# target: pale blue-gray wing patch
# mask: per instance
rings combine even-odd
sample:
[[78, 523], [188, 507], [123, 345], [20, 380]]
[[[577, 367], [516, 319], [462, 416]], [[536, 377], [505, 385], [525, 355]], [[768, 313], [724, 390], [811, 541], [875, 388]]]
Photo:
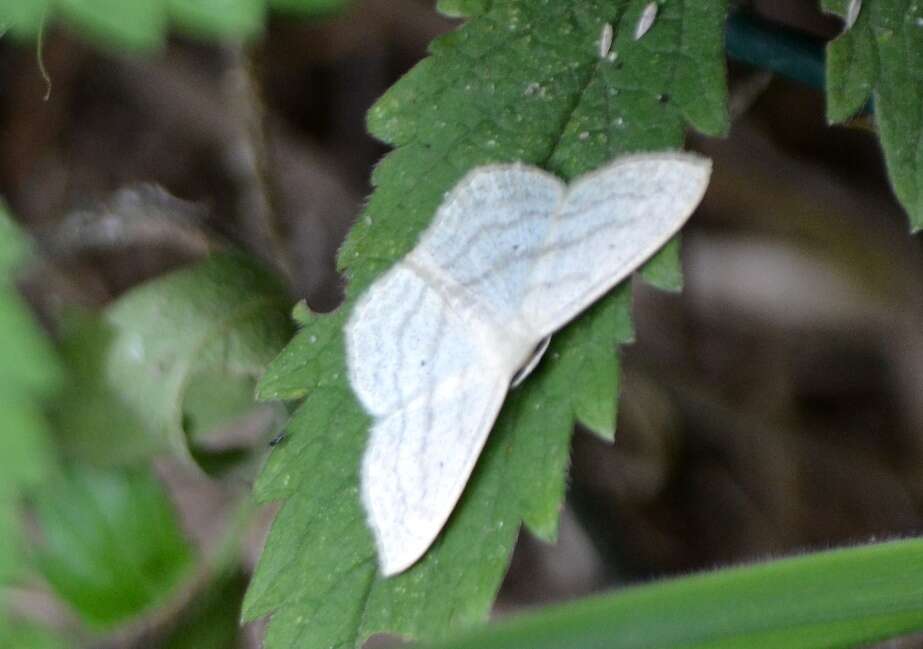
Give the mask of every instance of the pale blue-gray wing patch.
[[473, 295], [501, 319], [508, 322], [518, 314], [535, 260], [534, 253], [548, 237], [554, 213], [566, 188], [560, 180], [538, 169], [516, 165], [497, 165], [480, 168], [471, 173], [450, 192], [418, 246], [439, 265], [443, 272]]
[[405, 404], [432, 390], [439, 381], [465, 370], [472, 365], [481, 366], [481, 351], [471, 337], [469, 329], [446, 307], [441, 295], [408, 267], [399, 263], [374, 284], [355, 307], [346, 330], [347, 357], [352, 387], [368, 412], [381, 417], [397, 410]]
[[415, 249], [372, 285], [355, 307], [345, 329], [349, 375], [352, 388], [374, 419], [361, 470], [361, 494], [385, 575], [406, 569], [426, 551], [450, 515], [472, 471], [514, 374], [531, 359], [530, 370], [541, 356], [536, 346], [635, 269], [680, 228], [702, 197], [711, 170], [708, 162], [696, 156], [667, 153], [629, 156], [576, 181], [570, 189], [543, 171], [518, 165], [492, 165], [474, 170], [449, 194]]
[[362, 465], [361, 493], [375, 541], [383, 574], [390, 575], [406, 569], [420, 557], [436, 538], [458, 500], [475, 465], [505, 396], [509, 377], [489, 367], [471, 367], [440, 382], [431, 393], [423, 394], [397, 411], [376, 421], [372, 428]]
[[530, 323], [540, 336], [548, 335], [559, 329], [632, 272], [675, 234], [689, 217], [702, 198], [710, 176], [710, 162], [697, 156], [677, 153], [628, 156], [575, 182], [568, 191], [556, 216], [551, 234], [540, 250], [523, 304], [522, 319]]

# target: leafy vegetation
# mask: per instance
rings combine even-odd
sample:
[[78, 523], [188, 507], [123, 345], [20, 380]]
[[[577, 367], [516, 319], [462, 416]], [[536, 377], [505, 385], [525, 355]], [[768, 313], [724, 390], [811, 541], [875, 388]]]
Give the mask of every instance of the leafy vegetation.
[[25, 636], [36, 638], [44, 633], [7, 621], [2, 586], [21, 575], [25, 548], [20, 517], [23, 492], [45, 479], [52, 469], [52, 454], [49, 442], [49, 428], [42, 411], [42, 401], [52, 395], [60, 379], [60, 369], [51, 349], [15, 288], [13, 281], [28, 252], [28, 243], [0, 204], [0, 359], [0, 411], [3, 415], [0, 431], [0, 536], [4, 541], [0, 546], [0, 640]]
[[439, 646], [445, 648], [549, 649], [566, 646], [587, 649], [667, 648], [680, 646], [699, 649], [738, 646], [760, 649], [807, 649], [856, 646], [920, 628], [923, 612], [920, 602], [921, 541], [913, 540], [822, 553], [673, 580], [556, 607], [468, 635]]
[[34, 37], [48, 19], [59, 19], [99, 43], [109, 47], [135, 49], [151, 49], [162, 45], [168, 28], [173, 24], [194, 35], [210, 38], [252, 38], [263, 31], [267, 10], [276, 9], [304, 15], [315, 15], [333, 12], [345, 6], [349, 0], [133, 0], [129, 2], [118, 0], [5, 0], [0, 6], [0, 25], [5, 25], [15, 34]]
[[[0, 545], [0, 646], [60, 647], [58, 634], [5, 614], [6, 585], [43, 582], [92, 634], [111, 633], [172, 604], [193, 586], [201, 553], [188, 539], [150, 460], [165, 455], [201, 476], [236, 464], [237, 455], [210, 454], [209, 435], [254, 408], [254, 389], [262, 401], [300, 402], [255, 482], [255, 499], [280, 505], [254, 575], [247, 584], [235, 555], [206, 578], [201, 598], [163, 636], [165, 647], [223, 647], [235, 642], [239, 609], [247, 622], [268, 616], [267, 647], [359, 647], [373, 633], [390, 633], [444, 647], [846, 647], [922, 628], [920, 541], [883, 543], [689, 577], [547, 609], [481, 631], [506, 571], [521, 527], [544, 541], [556, 540], [567, 481], [572, 431], [578, 423], [607, 441], [614, 438], [620, 375], [619, 346], [633, 340], [630, 287], [622, 285], [555, 337], [544, 362], [523, 386], [510, 394], [462, 501], [439, 539], [420, 562], [396, 578], [381, 579], [358, 494], [358, 472], [369, 422], [346, 379], [342, 327], [359, 294], [412, 247], [447, 191], [471, 168], [493, 162], [524, 161], [570, 180], [626, 152], [682, 148], [687, 129], [715, 138], [730, 131], [723, 40], [728, 3], [660, 1], [655, 26], [640, 40], [633, 33], [646, 3], [639, 0], [439, 0], [440, 11], [466, 21], [431, 43], [430, 55], [382, 96], [367, 114], [370, 133], [394, 148], [373, 171], [374, 191], [340, 251], [337, 265], [348, 281], [344, 305], [321, 316], [299, 303], [290, 324], [291, 293], [281, 280], [244, 254], [224, 253], [140, 284], [98, 311], [57, 317], [57, 350], [32, 318], [13, 281], [30, 247], [4, 212], [0, 218], [0, 538], [15, 541]], [[923, 228], [923, 8], [909, 1], [864, 0], [856, 23], [828, 45], [826, 93], [829, 122], [844, 122], [872, 107], [891, 182], [915, 229]], [[0, 22], [20, 37], [36, 37], [46, 24], [62, 24], [110, 50], [156, 50], [173, 27], [193, 36], [235, 42], [260, 36], [270, 10], [320, 16], [346, 6], [347, 0], [0, 0]], [[682, 287], [678, 238], [647, 264], [642, 277], [659, 288], [674, 291]], [[822, 0], [823, 9], [845, 18], [848, 0]], [[599, 54], [604, 25], [614, 28], [611, 52]], [[27, 504], [35, 530], [22, 525]], [[259, 461], [260, 453], [248, 447], [244, 458]]]
[[109, 627], [138, 615], [146, 609], [164, 602], [192, 566], [192, 550], [183, 536], [171, 506], [160, 485], [147, 470], [104, 471], [85, 467], [70, 467], [60, 478], [50, 481], [36, 496], [37, 520], [44, 536], [37, 558], [39, 569], [57, 594], [77, 611], [88, 624], [100, 628]]
[[[290, 335], [286, 293], [276, 278], [244, 255], [226, 253], [137, 287], [109, 306], [101, 316], [71, 315], [65, 324], [59, 360], [32, 320], [13, 286], [3, 286], [0, 295], [0, 324], [3, 328], [0, 404], [4, 417], [0, 438], [4, 477], [0, 484], [0, 519], [5, 542], [0, 550], [0, 584], [26, 581], [38, 572], [88, 627], [101, 631], [122, 625], [177, 596], [178, 587], [194, 577], [193, 551], [160, 484], [144, 465], [154, 455], [168, 452], [191, 464], [197, 432], [253, 408], [252, 390], [256, 378]], [[56, 646], [58, 638], [30, 625], [0, 617], [0, 638], [14, 646]], [[0, 260], [9, 279], [24, 257], [26, 243], [3, 213]], [[29, 553], [20, 515], [28, 495], [42, 542]], [[52, 432], [67, 460], [50, 444]], [[240, 382], [246, 390], [229, 389]]]
[[[277, 279], [254, 261], [238, 254], [218, 254], [198, 265], [163, 276], [133, 290], [106, 308], [101, 319], [77, 319], [65, 339], [65, 357], [75, 377], [56, 404], [56, 419], [65, 448], [97, 463], [122, 463], [144, 458], [167, 450], [192, 462], [191, 443], [215, 426], [251, 408], [254, 382], [291, 335], [287, 293]], [[106, 440], [121, 440], [110, 446]]]
[[[923, 101], [923, 6], [909, 0], [897, 2], [865, 0], [854, 25], [827, 47], [827, 115], [831, 123], [842, 122], [851, 118], [862, 110], [871, 97], [874, 107], [875, 121], [894, 191], [909, 214], [912, 227], [916, 231], [923, 227]], [[823, 9], [846, 17], [848, 0], [823, 0]]]
[[[402, 575], [381, 580], [356, 493], [358, 467], [368, 421], [347, 385], [340, 330], [351, 303], [376, 276], [410, 249], [444, 194], [469, 168], [489, 162], [523, 160], [570, 179], [623, 152], [680, 147], [686, 120], [710, 135], [723, 133], [727, 126], [723, 63], [719, 44], [725, 9], [723, 4], [664, 6], [657, 24], [642, 41], [632, 36], [642, 5], [585, 1], [551, 7], [528, 2], [499, 3], [432, 45], [432, 54], [386, 94], [368, 113], [371, 133], [397, 147], [374, 171], [375, 194], [341, 250], [339, 261], [349, 280], [347, 303], [335, 315], [308, 319], [296, 338], [269, 370], [260, 387], [263, 398], [307, 396], [287, 428], [291, 442], [274, 453], [255, 490], [264, 501], [284, 499], [244, 606], [248, 619], [272, 612], [267, 647], [289, 646], [299, 637], [310, 646], [357, 645], [375, 631], [427, 638], [440, 637], [484, 619], [502, 578], [521, 522], [542, 539], [554, 540], [563, 496], [570, 437], [576, 419], [609, 438], [613, 433], [618, 372], [616, 347], [632, 338], [627, 290], [607, 299], [553, 340], [548, 362], [508, 399], [459, 508], [425, 559]], [[604, 24], [614, 25], [613, 61], [599, 56], [598, 41]], [[668, 248], [657, 269], [677, 267], [676, 248]]]

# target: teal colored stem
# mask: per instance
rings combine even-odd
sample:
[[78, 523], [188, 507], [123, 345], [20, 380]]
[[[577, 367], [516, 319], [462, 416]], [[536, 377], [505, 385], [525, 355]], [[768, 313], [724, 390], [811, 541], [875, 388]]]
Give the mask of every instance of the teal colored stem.
[[726, 51], [730, 58], [779, 75], [822, 91], [825, 87], [824, 41], [743, 11], [735, 11], [728, 17], [726, 33]]

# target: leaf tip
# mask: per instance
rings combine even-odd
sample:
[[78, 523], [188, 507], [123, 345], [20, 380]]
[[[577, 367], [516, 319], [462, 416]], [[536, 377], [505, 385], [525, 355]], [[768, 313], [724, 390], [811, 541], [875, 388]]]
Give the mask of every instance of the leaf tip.
[[313, 312], [307, 304], [306, 300], [302, 299], [296, 303], [292, 309], [291, 316], [294, 321], [301, 327], [307, 326], [314, 318], [316, 314]]

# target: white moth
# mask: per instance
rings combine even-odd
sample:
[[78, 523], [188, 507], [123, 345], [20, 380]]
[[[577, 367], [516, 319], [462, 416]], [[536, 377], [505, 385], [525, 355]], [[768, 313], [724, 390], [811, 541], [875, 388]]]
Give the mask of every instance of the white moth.
[[851, 0], [848, 6], [845, 21], [845, 29], [848, 30], [852, 28], [857, 20], [862, 8], [862, 0]]
[[599, 41], [599, 58], [606, 58], [610, 51], [613, 42], [614, 34], [613, 26], [609, 23], [605, 23], [602, 28], [602, 29]]
[[358, 301], [345, 328], [349, 380], [362, 405], [374, 419], [360, 469], [361, 496], [385, 576], [401, 572], [418, 560], [436, 538], [462, 493], [512, 381], [525, 378], [547, 346], [546, 339], [631, 273], [679, 230], [701, 200], [710, 177], [711, 161], [692, 154], [666, 152], [625, 156], [567, 186], [551, 174], [522, 164], [490, 165], [474, 169], [447, 196], [415, 248], [375, 282]]
[[656, 18], [658, 11], [658, 6], [657, 2], [649, 2], [644, 8], [638, 21], [634, 34], [634, 40], [639, 40], [647, 33], [652, 26]]

